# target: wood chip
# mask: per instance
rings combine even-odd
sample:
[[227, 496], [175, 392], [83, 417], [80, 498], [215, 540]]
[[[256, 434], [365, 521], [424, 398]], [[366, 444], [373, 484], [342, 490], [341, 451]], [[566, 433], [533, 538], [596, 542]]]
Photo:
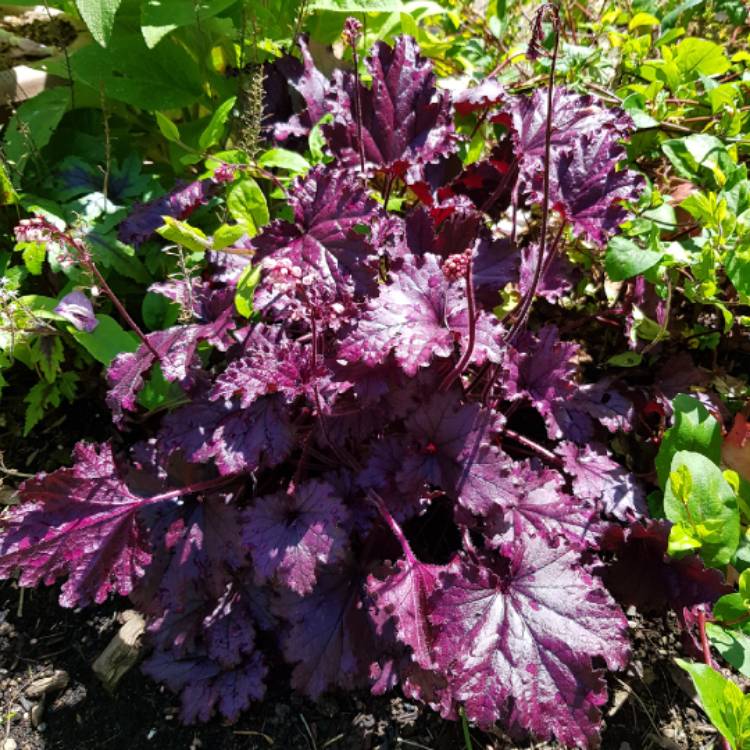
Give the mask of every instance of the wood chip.
[[63, 690], [69, 684], [69, 676], [67, 672], [63, 670], [56, 670], [51, 676], [43, 677], [33, 681], [25, 690], [26, 696], [33, 699], [42, 697], [48, 693]]
[[120, 680], [139, 661], [143, 654], [142, 636], [145, 630], [145, 619], [136, 613], [132, 614], [93, 664], [92, 669], [109, 692], [114, 692]]

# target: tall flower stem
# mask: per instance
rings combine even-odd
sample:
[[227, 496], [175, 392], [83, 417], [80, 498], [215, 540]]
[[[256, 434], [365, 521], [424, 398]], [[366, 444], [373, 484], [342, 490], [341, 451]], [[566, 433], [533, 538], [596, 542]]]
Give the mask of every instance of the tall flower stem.
[[476, 340], [476, 305], [473, 281], [472, 260], [470, 255], [468, 261], [465, 276], [467, 303], [468, 327], [468, 339], [465, 350], [459, 361], [452, 370], [448, 373], [440, 384], [439, 391], [446, 391], [468, 366], [472, 356]]
[[345, 42], [351, 47], [353, 59], [355, 83], [354, 107], [357, 132], [358, 147], [360, 163], [360, 169], [364, 174], [365, 168], [365, 161], [364, 144], [362, 134], [362, 115], [361, 92], [361, 83], [359, 73], [359, 59], [357, 51], [357, 41], [362, 29], [362, 25], [356, 18], [350, 17], [345, 21], [343, 35]]
[[551, 162], [551, 149], [554, 83], [554, 79], [558, 54], [560, 33], [560, 22], [559, 11], [555, 5], [547, 4], [540, 9], [535, 26], [540, 25], [542, 16], [546, 10], [550, 11], [553, 19], [554, 37], [554, 46], [552, 51], [547, 94], [547, 104], [544, 151], [543, 186], [542, 212], [538, 255], [531, 284], [524, 298], [517, 318], [506, 339], [508, 343], [512, 342], [525, 324], [545, 266], [545, 255], [549, 215], [550, 174]]

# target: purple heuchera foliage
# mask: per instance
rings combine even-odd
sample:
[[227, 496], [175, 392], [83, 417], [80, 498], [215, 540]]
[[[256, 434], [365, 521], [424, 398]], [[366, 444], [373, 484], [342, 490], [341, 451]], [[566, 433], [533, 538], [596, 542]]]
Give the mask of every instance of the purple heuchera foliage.
[[164, 224], [163, 217], [168, 216], [181, 220], [188, 218], [198, 207], [207, 203], [217, 190], [217, 184], [209, 179], [202, 179], [176, 188], [163, 196], [144, 204], [136, 205], [128, 217], [119, 226], [118, 237], [122, 242], [136, 246], [143, 244]]
[[[537, 201], [547, 93], [511, 98], [493, 79], [455, 97], [437, 89], [431, 64], [407, 36], [390, 46], [379, 43], [367, 62], [373, 81], [357, 92], [354, 76], [336, 71], [329, 81], [317, 71], [303, 40], [301, 61], [286, 59], [273, 66], [271, 89], [284, 80], [304, 98], [307, 110], [273, 128], [291, 147], [327, 111], [333, 119], [324, 129], [334, 161], [314, 168], [290, 187], [291, 219], [274, 221], [248, 242], [261, 273], [251, 320], [235, 317], [234, 290], [247, 258], [235, 264], [214, 253], [201, 279], [157, 284], [154, 290], [179, 303], [192, 321], [149, 334], [136, 352], [121, 354], [110, 366], [108, 403], [121, 434], [117, 456], [110, 446], [78, 446], [74, 467], [34, 478], [21, 488], [23, 502], [0, 520], [0, 575], [30, 586], [65, 578], [60, 597], [65, 607], [100, 602], [110, 593], [128, 595], [146, 617], [148, 634], [156, 649], [144, 670], [181, 694], [183, 721], [207, 720], [216, 711], [231, 720], [264, 695], [268, 668], [280, 656], [293, 666], [292, 687], [313, 698], [332, 688], [369, 687], [378, 694], [394, 688], [454, 719], [462, 704], [470, 721], [486, 726], [498, 722], [573, 746], [594, 747], [606, 686], [598, 663], [618, 670], [628, 658], [624, 616], [591, 570], [603, 544], [626, 562], [639, 537], [634, 530], [618, 547], [606, 533], [605, 519], [620, 530], [645, 512], [642, 491], [605, 447], [611, 432], [628, 428], [633, 406], [612, 378], [581, 385], [581, 346], [551, 326], [527, 328], [508, 340], [509, 325], [492, 313], [506, 284], [554, 303], [572, 287], [556, 262], [532, 289], [535, 238], [496, 238], [490, 224], [514, 201], [525, 210]], [[633, 197], [639, 180], [619, 166], [628, 119], [594, 100], [556, 88], [553, 115], [552, 196], [572, 232], [600, 245], [626, 215], [619, 199]], [[213, 192], [213, 183], [197, 182], [138, 209], [120, 226], [121, 238], [137, 244], [151, 236], [165, 214], [183, 218]], [[485, 111], [508, 128], [484, 163], [461, 170], [452, 116], [483, 117]], [[140, 391], [156, 367], [185, 393], [184, 404], [135, 422]], [[387, 211], [373, 197], [372, 175], [406, 198], [400, 212]], [[679, 593], [682, 571], [702, 585], [705, 577], [689, 565], [673, 565], [664, 584]], [[361, 98], [365, 175], [360, 174], [355, 97]], [[607, 575], [610, 587], [632, 600], [614, 565]], [[524, 435], [510, 429], [510, 420], [534, 409], [542, 419], [522, 420]], [[662, 551], [651, 532], [641, 544]], [[288, 90], [276, 103], [289, 114]]]

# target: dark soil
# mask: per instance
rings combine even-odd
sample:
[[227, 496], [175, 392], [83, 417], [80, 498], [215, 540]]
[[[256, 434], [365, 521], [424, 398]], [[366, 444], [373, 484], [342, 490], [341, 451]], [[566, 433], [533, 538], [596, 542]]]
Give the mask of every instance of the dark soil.
[[[376, 698], [366, 694], [332, 694], [316, 704], [288, 694], [286, 669], [272, 669], [267, 699], [245, 714], [235, 726], [227, 726], [216, 720], [200, 727], [185, 727], [178, 722], [179, 702], [170, 692], [150, 681], [136, 667], [124, 677], [113, 697], [102, 688], [90, 667], [120, 626], [116, 604], [94, 610], [72, 611], [59, 608], [55, 589], [26, 590], [19, 612], [19, 588], [9, 583], [0, 585], [0, 743], [11, 737], [19, 750], [209, 750], [258, 750], [272, 748], [288, 750], [409, 750], [461, 750], [466, 747], [460, 724], [443, 721], [431, 711], [397, 696]], [[672, 662], [679, 651], [679, 640], [671, 625], [632, 617], [634, 652], [629, 671], [610, 677], [610, 701], [605, 710], [604, 750], [695, 750], [712, 747], [717, 735], [686, 691], [688, 685]], [[522, 748], [552, 750], [557, 744], [517, 744], [502, 735], [490, 735], [471, 729], [473, 750], [514, 750]], [[68, 686], [41, 701], [29, 699], [24, 692], [32, 682], [57, 670], [64, 670], [69, 676]]]

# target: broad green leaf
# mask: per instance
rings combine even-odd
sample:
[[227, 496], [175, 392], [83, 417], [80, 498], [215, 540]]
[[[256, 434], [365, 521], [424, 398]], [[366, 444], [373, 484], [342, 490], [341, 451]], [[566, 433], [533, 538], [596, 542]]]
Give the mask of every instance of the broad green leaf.
[[706, 623], [706, 631], [712, 645], [730, 665], [747, 677], [750, 677], [750, 635], [737, 628], [726, 628], [714, 623]]
[[163, 216], [165, 224], [156, 230], [162, 237], [191, 251], [196, 252], [201, 252], [211, 249], [211, 242], [201, 230], [192, 226], [185, 221], [181, 221], [169, 216]]
[[628, 29], [632, 31], [641, 27], [656, 27], [660, 25], [660, 20], [650, 13], [640, 12], [635, 14], [628, 24]]
[[704, 167], [713, 174], [716, 180], [721, 185], [726, 178], [726, 173], [733, 168], [732, 160], [721, 140], [708, 134], [694, 134], [684, 138], [667, 140], [662, 143], [662, 149], [680, 175], [691, 180], [699, 176], [699, 170]]
[[252, 235], [257, 234], [261, 227], [269, 222], [269, 211], [265, 196], [256, 181], [252, 178], [246, 177], [232, 186], [227, 197], [227, 207], [231, 216], [239, 223], [243, 225], [248, 234]]
[[108, 315], [98, 314], [96, 317], [98, 324], [92, 332], [79, 331], [73, 327], [69, 326], [69, 332], [77, 342], [87, 350], [92, 357], [106, 366], [110, 364], [114, 357], [123, 352], [133, 352], [138, 348], [139, 342], [137, 336], [133, 333], [125, 331], [119, 323]]
[[747, 750], [747, 741], [750, 736], [750, 704], [736, 684], [726, 679], [711, 667], [705, 664], [687, 662], [676, 658], [675, 662], [691, 676], [706, 714], [712, 723], [729, 742], [733, 750]]
[[150, 374], [143, 387], [140, 391], [137, 398], [137, 403], [145, 409], [149, 411], [172, 404], [184, 398], [184, 393], [180, 387], [176, 382], [170, 382], [165, 379], [160, 365], [156, 364], [152, 369]]
[[608, 243], [605, 261], [606, 272], [612, 281], [620, 281], [630, 278], [642, 273], [657, 264], [663, 256], [663, 252], [642, 248], [633, 240], [620, 236], [614, 236]]
[[695, 37], [688, 37], [679, 42], [675, 49], [674, 63], [684, 78], [694, 77], [698, 75], [711, 76], [723, 74], [729, 69], [731, 64], [721, 45], [707, 40]]
[[221, 225], [212, 236], [213, 250], [222, 250], [238, 241], [245, 233], [245, 229], [243, 225], [238, 224], [234, 225]]
[[403, 4], [402, 0], [314, 0], [310, 5], [310, 10], [335, 11], [349, 13], [372, 12], [388, 12], [399, 11], [403, 8]]
[[169, 33], [180, 27], [194, 24], [217, 14], [234, 4], [238, 0], [145, 0], [141, 7], [141, 21], [143, 37], [148, 47], [153, 48]]
[[672, 401], [673, 415], [673, 426], [665, 432], [655, 461], [659, 483], [663, 490], [667, 480], [674, 455], [679, 451], [691, 451], [702, 454], [715, 464], [720, 463], [722, 438], [720, 425], [699, 400], [681, 393]]
[[253, 302], [254, 292], [260, 279], [261, 273], [261, 265], [254, 266], [248, 265], [243, 271], [238, 281], [236, 290], [235, 301], [235, 306], [239, 314], [248, 319], [253, 314]]
[[17, 174], [22, 173], [32, 155], [37, 155], [48, 143], [70, 104], [71, 99], [69, 87], [62, 86], [44, 91], [20, 105], [6, 127], [3, 138], [5, 157]]
[[106, 50], [96, 45], [87, 45], [73, 54], [70, 59], [73, 78], [98, 91], [102, 85], [108, 97], [148, 111], [164, 111], [193, 105], [203, 94], [203, 74], [198, 63], [187, 49], [171, 40], [166, 41], [156, 49], [148, 49], [140, 36], [116, 29]]
[[155, 115], [158, 127], [163, 136], [168, 140], [174, 142], [180, 141], [180, 133], [177, 125], [173, 122], [165, 115], [157, 111]]
[[738, 248], [737, 250], [728, 253], [724, 264], [727, 275], [738, 292], [746, 297], [750, 297], [750, 248]]
[[668, 480], [665, 487], [664, 510], [668, 520], [690, 528], [692, 537], [701, 541], [700, 555], [707, 565], [714, 567], [722, 567], [730, 561], [738, 546], [740, 533], [739, 514], [736, 496], [717, 465], [701, 454], [682, 450], [674, 455]]
[[24, 243], [22, 255], [24, 263], [29, 272], [33, 275], [39, 276], [42, 272], [44, 261], [46, 257], [46, 245], [42, 243]]
[[93, 37], [102, 47], [106, 47], [109, 42], [114, 26], [115, 16], [122, 0], [76, 0], [76, 4], [80, 14], [87, 26]]
[[200, 136], [199, 141], [199, 148], [204, 151], [209, 148], [220, 143], [223, 136], [226, 123], [231, 113], [236, 101], [236, 95], [228, 99], [218, 106], [212, 115], [208, 124]]
[[143, 320], [147, 328], [152, 331], [165, 329], [175, 324], [180, 314], [180, 306], [163, 295], [152, 292], [147, 292], [144, 296], [141, 308], [141, 312]]
[[258, 160], [260, 166], [287, 170], [291, 173], [297, 175], [305, 174], [311, 167], [310, 163], [300, 154], [281, 148], [273, 148], [263, 153]]

